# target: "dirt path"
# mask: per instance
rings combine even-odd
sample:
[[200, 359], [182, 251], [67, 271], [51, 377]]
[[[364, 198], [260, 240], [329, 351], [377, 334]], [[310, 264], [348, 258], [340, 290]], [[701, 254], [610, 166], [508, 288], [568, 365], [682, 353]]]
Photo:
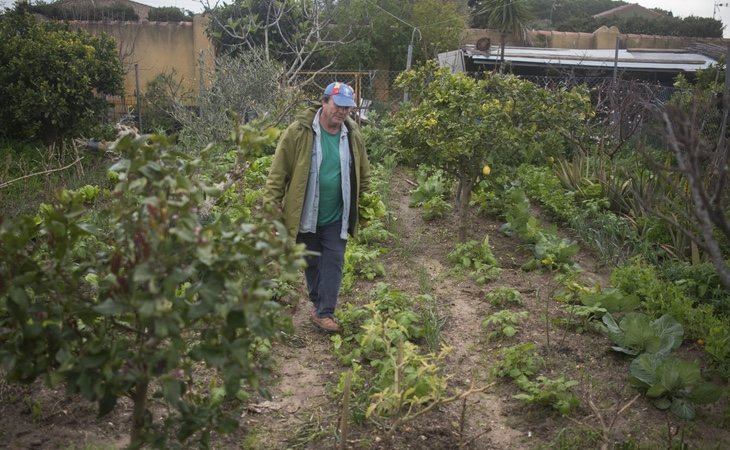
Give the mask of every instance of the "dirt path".
[[[452, 391], [484, 386], [494, 382], [489, 373], [502, 345], [485, 342], [481, 323], [493, 308], [484, 300], [485, 293], [494, 286], [516, 287], [528, 300], [550, 285], [550, 276], [539, 272], [524, 273], [518, 266], [530, 256], [526, 250], [498, 232], [499, 222], [473, 216], [469, 239], [482, 240], [487, 233], [504, 272], [488, 286], [479, 286], [467, 278], [456, 276], [450, 271], [446, 256], [456, 245], [457, 224], [452, 217], [428, 224], [421, 219], [420, 210], [408, 207], [411, 186], [401, 172], [392, 179], [390, 210], [393, 216], [397, 238], [388, 255], [383, 258], [387, 275], [382, 281], [410, 295], [429, 293], [435, 298], [439, 315], [446, 319], [441, 335], [442, 342], [453, 349], [445, 363]], [[271, 410], [251, 415], [248, 424], [256, 429], [257, 441], [271, 449], [288, 447], [327, 448], [337, 445], [334, 436], [337, 425], [337, 403], [327, 398], [326, 390], [334, 384], [343, 368], [333, 359], [330, 342], [307, 322], [308, 306], [302, 303], [295, 307], [294, 322], [300, 347], [286, 346], [278, 350], [277, 369], [281, 381], [272, 389], [273, 401], [265, 404]], [[472, 395], [465, 401], [446, 405], [403, 429], [413, 437], [401, 436], [394, 442], [384, 444], [385, 430], [378, 427], [354, 431], [353, 448], [371, 448], [378, 445], [417, 449], [454, 448], [460, 444], [466, 449], [528, 449], [537, 444], [530, 417], [525, 422], [514, 415], [522, 407], [510, 398], [517, 391], [509, 384], [497, 384], [489, 390]], [[359, 283], [354, 293], [343, 297], [343, 301], [360, 302], [372, 283]], [[530, 333], [537, 342], [541, 339], [539, 330]], [[282, 420], [289, 413], [289, 421]]]
[[[408, 207], [411, 187], [401, 175], [393, 180], [392, 190], [395, 200], [391, 205], [391, 209], [399, 224], [398, 231], [403, 240], [402, 245], [409, 248], [409, 261], [393, 261], [390, 272], [400, 280], [411, 280], [408, 291], [419, 294], [419, 285], [413, 286], [412, 280], [423, 280], [427, 277], [431, 293], [438, 305], [438, 313], [446, 319], [441, 338], [452, 350], [446, 361], [451, 386], [462, 389], [485, 386], [490, 383], [488, 376], [489, 364], [483, 351], [481, 322], [485, 315], [484, 291], [472, 282], [452, 275], [447, 264], [447, 256], [455, 244], [455, 227], [447, 225], [445, 220], [438, 224], [425, 223], [421, 218], [421, 210]], [[512, 428], [507, 422], [499, 397], [491, 390], [474, 394], [463, 403], [448, 405], [444, 411], [450, 418], [449, 422], [460, 422], [464, 410], [465, 423], [456, 430], [449, 430], [452, 435], [457, 431], [460, 442], [472, 448], [519, 448], [514, 445], [519, 439], [521, 432]], [[400, 281], [401, 288], [405, 287], [406, 281]], [[480, 240], [484, 237], [469, 236]]]

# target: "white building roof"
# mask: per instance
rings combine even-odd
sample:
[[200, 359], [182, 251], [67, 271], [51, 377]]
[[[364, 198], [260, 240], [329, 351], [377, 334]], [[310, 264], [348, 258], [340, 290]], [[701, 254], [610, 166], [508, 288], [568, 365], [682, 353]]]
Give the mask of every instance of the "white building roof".
[[[718, 62], [701, 54], [689, 52], [682, 50], [636, 49], [619, 49], [617, 57], [615, 49], [572, 49], [550, 48], [512, 47], [505, 47], [505, 62], [515, 65], [524, 66], [546, 66], [566, 68], [592, 68], [613, 69], [616, 60], [618, 70], [673, 71], [693, 72], [699, 69], [705, 69]], [[468, 46], [463, 52], [476, 64], [492, 64], [500, 61], [500, 50], [498, 46], [492, 46], [489, 53], [478, 52]]]

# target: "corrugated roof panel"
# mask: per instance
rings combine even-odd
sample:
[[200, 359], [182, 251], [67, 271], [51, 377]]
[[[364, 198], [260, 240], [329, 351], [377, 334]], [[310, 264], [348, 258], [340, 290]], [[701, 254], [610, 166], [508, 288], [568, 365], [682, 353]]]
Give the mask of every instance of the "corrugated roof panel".
[[[505, 47], [505, 61], [513, 64], [526, 65], [542, 65], [570, 67], [613, 68], [616, 55], [615, 49], [560, 49], [517, 47]], [[680, 71], [691, 72], [701, 69], [705, 69], [717, 61], [699, 53], [691, 53], [674, 50], [646, 50], [619, 49], [618, 54], [618, 61], [617, 65], [619, 69]], [[491, 52], [487, 54], [472, 52], [467, 49], [466, 54], [470, 56], [475, 63], [480, 64], [496, 62], [500, 59], [499, 48], [494, 46]]]

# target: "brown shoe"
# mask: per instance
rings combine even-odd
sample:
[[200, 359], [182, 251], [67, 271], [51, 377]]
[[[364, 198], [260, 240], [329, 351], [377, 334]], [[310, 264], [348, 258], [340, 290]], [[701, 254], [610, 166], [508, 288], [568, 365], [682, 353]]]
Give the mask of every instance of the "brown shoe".
[[340, 326], [330, 317], [326, 317], [320, 318], [313, 312], [311, 316], [311, 321], [319, 328], [324, 331], [334, 333], [340, 332]]

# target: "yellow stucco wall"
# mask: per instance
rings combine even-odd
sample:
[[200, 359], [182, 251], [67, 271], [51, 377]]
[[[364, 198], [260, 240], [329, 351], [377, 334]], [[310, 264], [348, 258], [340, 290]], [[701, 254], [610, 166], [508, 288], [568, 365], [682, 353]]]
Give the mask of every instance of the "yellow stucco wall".
[[[135, 93], [135, 64], [138, 64], [140, 90], [144, 93], [147, 83], [160, 74], [175, 71], [185, 89], [197, 93], [200, 85], [201, 72], [204, 78], [213, 64], [214, 49], [212, 43], [204, 33], [210, 18], [197, 14], [191, 22], [72, 22], [72, 26], [82, 29], [96, 35], [106, 33], [113, 37], [117, 42], [125, 74], [125, 94], [129, 96]], [[199, 57], [203, 54], [203, 68], [199, 62]]]
[[[506, 36], [506, 46], [527, 46], [551, 48], [604, 49], [614, 49], [617, 35], [621, 37], [621, 48], [642, 48], [675, 49], [683, 48], [694, 42], [705, 42], [726, 45], [730, 40], [718, 38], [693, 38], [669, 36], [621, 34], [619, 29], [614, 26], [610, 27], [603, 26], [592, 33], [565, 32], [546, 30], [528, 30], [527, 35], [527, 42], [512, 35]], [[475, 44], [480, 37], [489, 37], [492, 45], [500, 45], [500, 33], [494, 30], [476, 29], [468, 29], [462, 39], [462, 44]]]

